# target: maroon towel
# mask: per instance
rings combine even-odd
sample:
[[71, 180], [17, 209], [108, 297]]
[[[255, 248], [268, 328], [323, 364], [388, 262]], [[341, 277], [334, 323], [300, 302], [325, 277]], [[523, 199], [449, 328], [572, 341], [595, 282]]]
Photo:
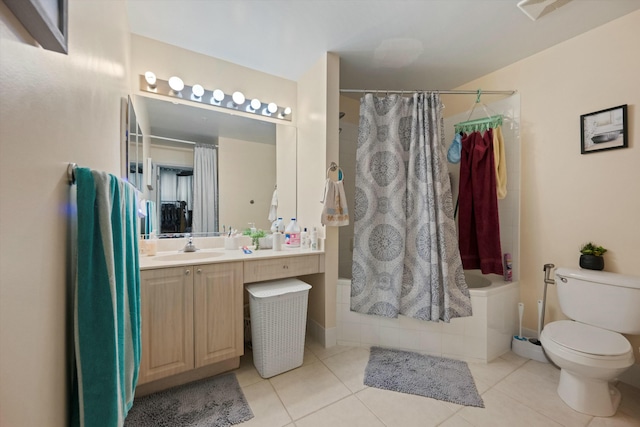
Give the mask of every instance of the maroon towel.
[[495, 172], [492, 129], [483, 133], [475, 132], [463, 135], [460, 168], [459, 195], [459, 247], [464, 269], [480, 269], [483, 274], [494, 273], [503, 275], [503, 269], [500, 239], [498, 207], [496, 188], [496, 176]]

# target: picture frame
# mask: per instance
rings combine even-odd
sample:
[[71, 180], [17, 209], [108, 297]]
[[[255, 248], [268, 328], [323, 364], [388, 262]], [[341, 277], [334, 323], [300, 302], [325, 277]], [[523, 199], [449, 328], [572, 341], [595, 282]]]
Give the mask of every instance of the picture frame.
[[628, 147], [627, 108], [627, 104], [622, 105], [586, 114], [580, 116], [581, 130], [581, 154], [587, 154], [602, 151]]
[[34, 39], [45, 49], [54, 51], [65, 54], [68, 54], [68, 0], [3, 0], [3, 1]]

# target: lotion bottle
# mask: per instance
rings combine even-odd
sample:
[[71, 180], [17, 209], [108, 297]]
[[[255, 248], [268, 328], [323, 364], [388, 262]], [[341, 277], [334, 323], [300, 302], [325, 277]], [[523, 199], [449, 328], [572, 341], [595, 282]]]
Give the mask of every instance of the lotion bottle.
[[311, 232], [310, 237], [310, 249], [313, 250], [318, 250], [318, 233], [316, 227], [314, 226]]

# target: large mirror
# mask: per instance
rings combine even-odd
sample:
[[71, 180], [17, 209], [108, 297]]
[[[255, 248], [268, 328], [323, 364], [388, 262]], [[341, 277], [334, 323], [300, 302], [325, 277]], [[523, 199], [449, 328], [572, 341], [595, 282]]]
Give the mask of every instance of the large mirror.
[[296, 216], [296, 131], [294, 127], [190, 105], [137, 95], [136, 103], [145, 111], [150, 129], [148, 155], [151, 160], [150, 168], [153, 174], [147, 196], [156, 205], [154, 227], [161, 237], [180, 236], [188, 232], [197, 236], [226, 234], [231, 227], [240, 230], [248, 228], [250, 223], [263, 230], [269, 230], [271, 224], [270, 217], [274, 214], [273, 203], [277, 204], [276, 215], [287, 219]]

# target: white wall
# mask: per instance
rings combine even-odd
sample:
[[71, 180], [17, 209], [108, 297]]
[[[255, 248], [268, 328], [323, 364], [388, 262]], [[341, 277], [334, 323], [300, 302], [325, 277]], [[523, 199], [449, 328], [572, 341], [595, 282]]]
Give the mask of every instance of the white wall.
[[[536, 329], [536, 300], [543, 296], [543, 266], [546, 262], [577, 269], [580, 245], [591, 240], [609, 249], [605, 257], [605, 270], [640, 276], [640, 224], [640, 139], [638, 132], [640, 128], [640, 86], [638, 82], [640, 34], [640, 11], [636, 11], [584, 34], [465, 85], [460, 89], [517, 89], [521, 96], [522, 183], [521, 192], [521, 297], [526, 306], [524, 324], [531, 329]], [[580, 155], [580, 115], [616, 106], [628, 103], [629, 148], [592, 153]], [[564, 318], [557, 301], [555, 287], [549, 286], [546, 322]], [[636, 352], [636, 361], [640, 364], [640, 336], [631, 336], [631, 341]], [[456, 110], [456, 100], [448, 99], [447, 109]]]
[[69, 188], [66, 171], [69, 162], [120, 175], [120, 124], [121, 100], [129, 91], [129, 33], [125, 3], [113, 1], [85, 1], [69, 0], [69, 55], [44, 50], [38, 46], [4, 4], [0, 2], [0, 160], [0, 400], [0, 425], [10, 427], [35, 426], [63, 427], [68, 425], [67, 413], [69, 372], [67, 347], [70, 336], [66, 333], [68, 302], [68, 263]]

